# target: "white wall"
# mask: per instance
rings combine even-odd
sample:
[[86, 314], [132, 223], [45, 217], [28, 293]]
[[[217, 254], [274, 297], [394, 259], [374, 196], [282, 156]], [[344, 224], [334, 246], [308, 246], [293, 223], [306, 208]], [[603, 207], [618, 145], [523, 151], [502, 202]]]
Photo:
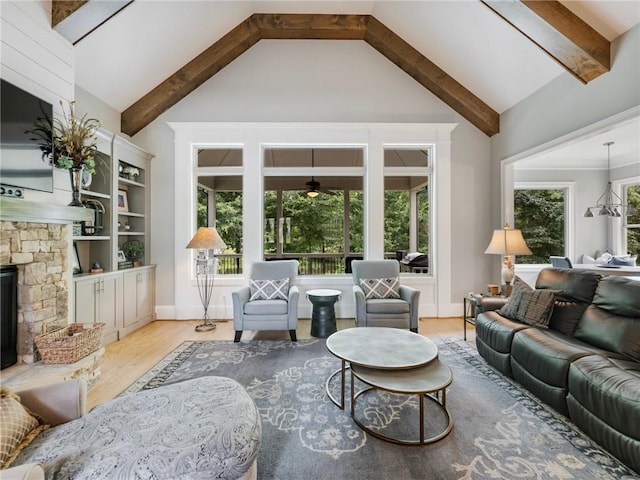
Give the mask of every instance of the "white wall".
[[[0, 32], [0, 77], [26, 91], [52, 104], [54, 109], [54, 115], [62, 112], [61, 101], [66, 105], [67, 100], [73, 100], [74, 88], [74, 67], [72, 45], [50, 27], [50, 2], [38, 1], [21, 2], [2, 0], [0, 4], [1, 27]], [[68, 172], [54, 169], [54, 194], [25, 190], [24, 199], [35, 201], [62, 204], [68, 204], [70, 200], [70, 182]]]
[[173, 225], [176, 196], [184, 193], [174, 191], [173, 182], [174, 155], [173, 134], [166, 122], [382, 122], [459, 123], [452, 136], [452, 191], [450, 205], [453, 221], [450, 238], [453, 254], [451, 270], [451, 303], [448, 308], [459, 316], [463, 310], [461, 306], [463, 293], [481, 288], [487, 283], [490, 259], [482, 254], [490, 235], [469, 235], [470, 230], [489, 224], [489, 191], [484, 187], [488, 183], [489, 139], [438, 99], [364, 42], [346, 41], [263, 40], [179, 103], [162, 115], [133, 138], [134, 142], [156, 155], [152, 168], [152, 261], [158, 264], [158, 297], [161, 301], [159, 312], [170, 311], [175, 299], [173, 252], [184, 245], [175, 245], [172, 236], [166, 235], [167, 226]]
[[[613, 118], [626, 117], [640, 106], [640, 24], [612, 42], [612, 70], [585, 85], [568, 73], [562, 75], [501, 115], [501, 133], [491, 138], [491, 188], [492, 223], [498, 225], [504, 221], [505, 202], [503, 196], [505, 185], [512, 181], [506, 168], [507, 177], [501, 178], [501, 162], [506, 159], [523, 158], [529, 152], [553, 144], [562, 137], [569, 137], [575, 132], [583, 132], [593, 125], [600, 125]], [[591, 194], [600, 195], [605, 184], [593, 180], [584, 190], [591, 189]], [[577, 234], [591, 236], [591, 227], [577, 220]], [[594, 242], [581, 244], [585, 250], [603, 241], [601, 232], [597, 227]], [[497, 261], [493, 267], [496, 275], [500, 268]]]

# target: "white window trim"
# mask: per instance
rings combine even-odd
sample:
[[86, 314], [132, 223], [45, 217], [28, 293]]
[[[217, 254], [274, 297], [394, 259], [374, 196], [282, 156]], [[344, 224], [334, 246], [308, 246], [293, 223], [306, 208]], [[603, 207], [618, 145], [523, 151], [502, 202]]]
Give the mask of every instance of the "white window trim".
[[575, 263], [577, 263], [575, 256], [575, 182], [548, 182], [540, 181], [538, 182], [514, 182], [514, 195], [516, 190], [565, 190], [564, 213], [565, 217], [564, 232], [564, 255], [570, 258]]
[[[612, 240], [614, 247], [614, 251], [618, 253], [623, 254], [627, 252], [627, 240], [626, 217], [612, 218]], [[615, 180], [611, 182], [612, 190], [622, 198], [626, 198], [623, 195], [625, 187], [629, 185], [636, 185], [640, 184], [640, 175], [623, 179]]]
[[[364, 196], [368, 199], [365, 206], [365, 229], [364, 250], [365, 258], [374, 259], [382, 258], [384, 253], [383, 221], [377, 213], [383, 209], [382, 187], [384, 179], [384, 146], [434, 144], [433, 169], [433, 203], [437, 211], [433, 212], [434, 228], [433, 249], [437, 266], [432, 277], [417, 276], [406, 279], [405, 283], [421, 290], [419, 315], [444, 317], [457, 315], [459, 306], [452, 302], [451, 200], [451, 135], [457, 123], [253, 123], [182, 122], [169, 122], [168, 126], [174, 131], [174, 187], [176, 194], [174, 205], [174, 254], [175, 262], [174, 275], [175, 319], [199, 318], [201, 308], [196, 288], [184, 279], [188, 278], [192, 262], [189, 250], [184, 248], [194, 233], [195, 219], [197, 148], [220, 148], [231, 145], [242, 149], [243, 201], [244, 222], [243, 247], [245, 268], [261, 258], [264, 228], [261, 214], [257, 222], [255, 212], [263, 212], [264, 179], [262, 157], [262, 149], [276, 145], [365, 145], [365, 157]], [[232, 291], [247, 282], [247, 278], [227, 279], [216, 277], [213, 313], [228, 311]], [[341, 287], [346, 294], [350, 290], [351, 280], [337, 281], [334, 277], [300, 279], [302, 292], [308, 288]], [[342, 316], [353, 316], [354, 304], [345, 293], [337, 313]], [[308, 307], [303, 301], [301, 312]]]

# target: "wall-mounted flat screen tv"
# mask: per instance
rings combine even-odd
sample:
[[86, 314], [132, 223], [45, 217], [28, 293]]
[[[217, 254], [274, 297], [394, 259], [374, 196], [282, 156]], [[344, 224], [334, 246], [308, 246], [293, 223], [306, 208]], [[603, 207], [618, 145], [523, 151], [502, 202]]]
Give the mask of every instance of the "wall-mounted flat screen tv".
[[49, 156], [44, 153], [45, 143], [42, 137], [31, 132], [36, 126], [38, 119], [53, 119], [53, 109], [51, 104], [21, 89], [2, 79], [0, 85], [0, 184], [27, 189], [49, 192], [53, 192], [53, 169]]

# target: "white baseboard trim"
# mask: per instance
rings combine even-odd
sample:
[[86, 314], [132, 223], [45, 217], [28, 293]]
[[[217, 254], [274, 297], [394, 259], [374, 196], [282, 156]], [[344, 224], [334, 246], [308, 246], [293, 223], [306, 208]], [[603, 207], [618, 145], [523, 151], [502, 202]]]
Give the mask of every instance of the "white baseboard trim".
[[155, 308], [156, 315], [156, 319], [161, 320], [171, 320], [176, 319], [176, 310], [174, 305], [157, 305]]

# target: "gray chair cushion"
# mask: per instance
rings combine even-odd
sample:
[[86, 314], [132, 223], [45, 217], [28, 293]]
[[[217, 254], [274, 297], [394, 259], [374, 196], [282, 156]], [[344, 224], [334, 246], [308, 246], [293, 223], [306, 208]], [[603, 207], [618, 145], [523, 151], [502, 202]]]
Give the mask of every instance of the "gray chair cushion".
[[285, 300], [255, 300], [245, 304], [244, 309], [244, 313], [248, 315], [279, 315], [288, 313], [288, 302]]
[[367, 313], [377, 313], [375, 314], [384, 313], [395, 314], [408, 313], [410, 310], [409, 305], [406, 301], [399, 299], [388, 298], [386, 299], [371, 299], [367, 300], [366, 305]]

